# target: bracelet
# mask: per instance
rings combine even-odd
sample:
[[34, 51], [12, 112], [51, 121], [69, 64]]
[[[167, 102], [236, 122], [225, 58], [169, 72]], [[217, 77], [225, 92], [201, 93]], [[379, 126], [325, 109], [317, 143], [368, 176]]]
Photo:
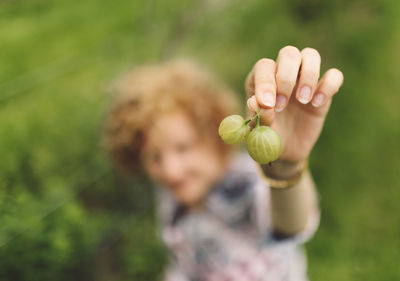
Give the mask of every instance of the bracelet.
[[308, 168], [308, 157], [304, 162], [304, 164], [300, 172], [295, 176], [289, 179], [274, 179], [267, 176], [265, 174], [262, 169], [260, 165], [257, 165], [259, 172], [261, 176], [268, 184], [271, 188], [282, 189], [287, 188], [296, 184], [300, 181], [303, 175]]

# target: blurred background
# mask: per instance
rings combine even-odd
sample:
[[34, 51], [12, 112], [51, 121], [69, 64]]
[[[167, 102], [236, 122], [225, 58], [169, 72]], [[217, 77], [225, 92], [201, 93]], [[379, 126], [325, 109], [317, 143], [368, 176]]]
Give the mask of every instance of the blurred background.
[[145, 178], [122, 177], [112, 168], [99, 144], [102, 120], [109, 101], [108, 86], [116, 76], [135, 65], [185, 55], [199, 60], [237, 91], [244, 104], [244, 80], [254, 63], [261, 57], [275, 58], [280, 48], [290, 44], [299, 48], [314, 47], [320, 52], [322, 59], [321, 72], [335, 66], [344, 72], [344, 85], [336, 96], [321, 136], [312, 153], [310, 166], [319, 191], [322, 211], [321, 225], [314, 238], [307, 245], [310, 280], [400, 280], [400, 168], [400, 93], [400, 2], [396, 0], [330, 0], [280, 0], [126, 1], [122, 0], [106, 1], [85, 0], [69, 1], [0, 1], [0, 280], [159, 280], [166, 261], [165, 251], [156, 234], [156, 222], [154, 216], [153, 190]]

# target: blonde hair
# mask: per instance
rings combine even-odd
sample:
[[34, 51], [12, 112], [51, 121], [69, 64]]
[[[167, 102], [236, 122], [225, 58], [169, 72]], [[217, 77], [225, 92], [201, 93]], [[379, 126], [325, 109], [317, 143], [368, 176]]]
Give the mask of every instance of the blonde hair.
[[191, 120], [202, 137], [214, 139], [219, 147], [223, 158], [229, 154], [231, 147], [222, 142], [218, 135], [218, 127], [221, 120], [228, 115], [236, 113], [239, 108], [235, 93], [220, 83], [207, 71], [197, 63], [189, 59], [180, 58], [165, 63], [143, 65], [132, 70], [121, 76], [114, 84], [112, 88], [112, 101], [108, 113], [105, 117], [102, 144], [109, 153], [112, 160], [120, 170], [131, 173], [142, 169], [141, 156], [141, 150], [145, 141], [147, 128], [160, 116], [179, 110], [183, 111]]

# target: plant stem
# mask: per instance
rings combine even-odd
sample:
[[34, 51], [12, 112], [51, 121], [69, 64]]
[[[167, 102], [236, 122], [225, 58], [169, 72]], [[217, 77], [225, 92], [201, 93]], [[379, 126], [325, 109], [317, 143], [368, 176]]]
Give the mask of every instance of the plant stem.
[[256, 115], [251, 118], [245, 121], [245, 125], [246, 125], [252, 121], [258, 116]]
[[259, 114], [261, 109], [259, 109], [256, 115], [251, 118], [250, 118], [245, 121], [245, 125], [246, 125], [252, 121], [257, 118], [258, 122], [257, 120], [258, 123], [257, 123], [259, 126]]
[[256, 127], [258, 127], [260, 126], [260, 112], [261, 108], [260, 108], [257, 113], [256, 118], [257, 116]]

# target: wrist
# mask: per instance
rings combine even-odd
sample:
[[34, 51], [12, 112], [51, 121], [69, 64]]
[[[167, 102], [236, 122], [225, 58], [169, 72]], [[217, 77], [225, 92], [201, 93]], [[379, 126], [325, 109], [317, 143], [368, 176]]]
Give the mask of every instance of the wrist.
[[280, 180], [289, 180], [297, 177], [305, 168], [306, 165], [307, 167], [308, 158], [304, 159], [304, 160], [296, 162], [292, 162], [284, 160], [279, 159], [271, 163], [271, 165], [266, 164], [264, 165], [260, 165], [261, 169], [265, 176], [266, 176], [273, 179]]

